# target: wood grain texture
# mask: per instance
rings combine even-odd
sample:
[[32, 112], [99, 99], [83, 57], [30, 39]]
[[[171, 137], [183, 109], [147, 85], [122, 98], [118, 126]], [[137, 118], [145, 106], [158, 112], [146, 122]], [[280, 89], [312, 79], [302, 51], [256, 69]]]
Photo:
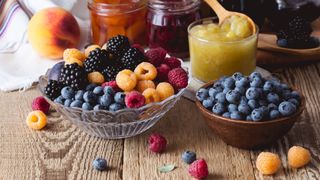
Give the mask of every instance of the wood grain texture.
[[[187, 172], [187, 166], [181, 160], [181, 153], [186, 150], [197, 151], [197, 157], [207, 159], [210, 175], [208, 179], [288, 179], [296, 180], [307, 179], [320, 179], [320, 89], [320, 63], [277, 69], [273, 69], [273, 73], [285, 81], [301, 90], [306, 97], [307, 107], [301, 118], [295, 125], [289, 134], [267, 149], [252, 151], [238, 149], [227, 145], [214, 135], [206, 125], [204, 120], [193, 102], [183, 99], [158, 123], [151, 129], [141, 135], [123, 140], [104, 140], [93, 137], [79, 130], [68, 121], [62, 118], [54, 111], [50, 113], [49, 124], [44, 130], [34, 131], [28, 128], [25, 123], [26, 115], [31, 111], [30, 104], [33, 98], [39, 95], [35, 88], [22, 93], [17, 92], [7, 93], [0, 93], [0, 180], [59, 179], [110, 179], [114, 180], [121, 179], [129, 180], [152, 179], [191, 179]], [[282, 169], [275, 176], [263, 176], [256, 170], [255, 161], [260, 151], [270, 151], [278, 153], [282, 162]], [[312, 160], [308, 166], [297, 170], [289, 168], [286, 155], [289, 148], [294, 145], [301, 145], [311, 150]], [[147, 139], [152, 132], [158, 132], [167, 137], [169, 143], [167, 151], [161, 155], [148, 152]], [[92, 161], [97, 157], [106, 158], [111, 167], [110, 171], [102, 172], [97, 171], [92, 168]], [[178, 167], [174, 171], [167, 173], [159, 173], [158, 168], [165, 164], [174, 164]]]

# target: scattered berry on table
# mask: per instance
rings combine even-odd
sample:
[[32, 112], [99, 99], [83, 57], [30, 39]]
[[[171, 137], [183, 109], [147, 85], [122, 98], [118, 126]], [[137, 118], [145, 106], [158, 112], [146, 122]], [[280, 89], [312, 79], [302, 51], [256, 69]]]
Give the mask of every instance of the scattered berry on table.
[[167, 53], [165, 49], [158, 47], [160, 48], [149, 49], [145, 54], [148, 59], [150, 63], [157, 67], [161, 64], [163, 64]]
[[107, 165], [107, 161], [105, 159], [101, 158], [98, 158], [94, 160], [93, 163], [93, 167], [97, 170], [102, 171], [107, 170], [108, 166]]
[[196, 159], [196, 153], [191, 151], [187, 151], [183, 152], [181, 157], [184, 162], [188, 164], [189, 164], [193, 163]]
[[27, 125], [32, 129], [37, 130], [39, 130], [43, 128], [47, 125], [47, 117], [43, 112], [39, 110], [35, 110], [35, 111], [30, 112], [27, 117], [26, 120]]
[[161, 153], [165, 151], [167, 144], [167, 140], [161, 135], [156, 133], [152, 133], [154, 134], [151, 134], [148, 140], [149, 146], [150, 151], [157, 153]]
[[178, 58], [172, 57], [168, 57], [164, 59], [164, 64], [168, 65], [171, 69], [178, 68], [182, 67], [181, 66], [181, 62]]
[[50, 99], [53, 100], [55, 99], [60, 95], [61, 91], [61, 90], [63, 86], [60, 82], [53, 80], [49, 80], [48, 84], [47, 85], [44, 90], [45, 95]]
[[279, 156], [276, 154], [269, 152], [261, 152], [258, 156], [256, 162], [256, 166], [260, 173], [264, 174], [265, 175], [270, 175], [274, 174], [279, 170], [281, 166], [281, 162]]
[[50, 107], [50, 105], [43, 96], [38, 96], [40, 97], [37, 97], [33, 100], [32, 105], [32, 110], [39, 110], [46, 114], [48, 114]]
[[191, 164], [190, 165], [188, 169], [189, 174], [193, 177], [197, 179], [203, 179], [207, 177], [209, 173], [208, 172], [208, 167], [206, 161], [204, 159], [200, 159], [195, 161]]
[[187, 87], [188, 83], [188, 75], [186, 71], [184, 69], [180, 68], [176, 68], [171, 70], [170, 70], [168, 74], [168, 81], [174, 88], [177, 91], [183, 88]]
[[125, 98], [125, 102], [127, 107], [132, 108], [138, 108], [144, 106], [146, 101], [145, 97], [140, 93], [136, 91], [131, 91], [133, 92], [128, 93]]
[[310, 162], [311, 158], [311, 154], [310, 154], [309, 150], [306, 149], [302, 147], [298, 146], [294, 146], [290, 148], [288, 152], [288, 162], [290, 166], [290, 167], [295, 168], [300, 168], [306, 165]]

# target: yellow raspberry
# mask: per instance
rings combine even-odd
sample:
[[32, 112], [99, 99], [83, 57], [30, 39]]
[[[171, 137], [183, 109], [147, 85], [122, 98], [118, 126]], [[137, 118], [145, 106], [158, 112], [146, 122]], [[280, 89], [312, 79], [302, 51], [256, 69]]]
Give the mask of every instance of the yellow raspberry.
[[93, 50], [95, 50], [97, 48], [102, 48], [98, 45], [93, 44], [93, 45], [88, 46], [85, 50], [85, 56], [88, 57], [90, 52]]
[[43, 128], [47, 125], [47, 117], [42, 111], [38, 110], [34, 111], [33, 111], [29, 113], [26, 119], [26, 122], [28, 126], [29, 127], [35, 130], [39, 130]]
[[88, 80], [90, 83], [99, 84], [103, 84], [101, 83], [105, 82], [104, 76], [99, 72], [92, 72], [88, 74]]
[[299, 168], [304, 166], [310, 162], [311, 158], [310, 151], [302, 147], [298, 146], [294, 146], [290, 148], [288, 152], [288, 162], [291, 167], [295, 168]]
[[71, 58], [73, 57], [69, 58], [67, 59], [69, 60], [65, 61], [65, 64], [71, 64], [76, 63], [80, 66], [83, 67], [83, 62], [75, 58]]
[[63, 54], [63, 58], [66, 62], [70, 62], [69, 61], [70, 58], [74, 58], [79, 60], [83, 62], [84, 61], [86, 57], [85, 56], [80, 50], [73, 48], [68, 48], [70, 49], [65, 49], [64, 53]]
[[276, 154], [269, 152], [261, 152], [258, 156], [256, 162], [256, 166], [260, 173], [264, 174], [265, 175], [270, 175], [274, 174], [278, 171], [281, 166], [281, 162], [279, 156]]

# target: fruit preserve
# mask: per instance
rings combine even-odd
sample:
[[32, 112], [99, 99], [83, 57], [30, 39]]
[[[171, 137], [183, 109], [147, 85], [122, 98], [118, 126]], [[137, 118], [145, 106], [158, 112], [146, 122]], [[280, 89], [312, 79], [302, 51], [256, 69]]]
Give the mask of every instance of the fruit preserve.
[[101, 46], [110, 38], [117, 35], [125, 35], [134, 43], [145, 44], [145, 33], [146, 25], [145, 20], [147, 9], [147, 0], [88, 0], [88, 7], [90, 11], [91, 21], [92, 37], [93, 43], [101, 45]]
[[196, 21], [190, 25], [188, 29], [189, 35], [190, 56], [191, 66], [191, 73], [194, 78], [203, 82], [207, 82], [211, 80], [215, 80], [223, 76], [229, 76], [236, 72], [240, 72], [243, 74], [248, 75], [253, 72], [256, 66], [256, 58], [255, 60], [257, 45], [257, 33], [253, 34], [250, 25], [246, 20], [239, 16], [232, 16], [221, 25], [217, 25], [218, 19], [216, 18], [208, 18]]
[[149, 47], [152, 48], [161, 47], [167, 50], [170, 55], [178, 57], [189, 57], [188, 38], [188, 34], [187, 29], [190, 23], [196, 20], [200, 19], [199, 6], [200, 8], [200, 0], [184, 0], [179, 2], [171, 0], [150, 0], [148, 7], [149, 10], [147, 16], [147, 39]]

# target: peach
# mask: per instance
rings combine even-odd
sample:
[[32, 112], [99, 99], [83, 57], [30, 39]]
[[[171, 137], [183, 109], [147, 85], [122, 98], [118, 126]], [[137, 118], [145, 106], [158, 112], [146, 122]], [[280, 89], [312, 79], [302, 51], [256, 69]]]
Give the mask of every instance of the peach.
[[33, 48], [42, 56], [47, 58], [54, 59], [58, 59], [62, 57], [65, 49], [75, 47], [79, 44], [80, 40], [80, 29], [78, 24], [72, 14], [62, 8], [56, 7], [44, 9], [36, 13], [31, 19], [28, 26], [28, 39]]

